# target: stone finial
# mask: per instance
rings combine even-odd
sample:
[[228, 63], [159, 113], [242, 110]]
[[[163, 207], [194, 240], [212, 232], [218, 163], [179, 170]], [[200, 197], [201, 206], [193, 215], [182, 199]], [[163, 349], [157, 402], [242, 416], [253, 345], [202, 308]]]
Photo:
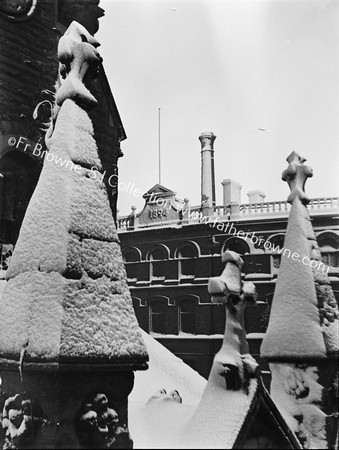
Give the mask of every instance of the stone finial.
[[241, 277], [241, 268], [244, 262], [238, 253], [231, 251], [226, 251], [222, 256], [222, 262], [226, 264], [223, 273], [218, 277], [209, 278], [208, 290], [212, 297], [212, 303], [226, 303], [226, 326], [222, 348], [216, 356], [210, 373], [209, 383], [220, 385], [226, 381], [226, 389], [231, 390], [238, 390], [242, 388], [246, 382], [245, 377], [245, 373], [251, 373], [255, 372], [257, 365], [248, 353], [249, 351], [244, 324], [244, 311], [247, 304], [256, 304], [256, 293], [255, 286], [249, 282], [242, 282]]
[[311, 167], [303, 164], [307, 160], [299, 155], [294, 151], [288, 156], [287, 161], [289, 164], [288, 168], [284, 171], [282, 175], [282, 179], [287, 182], [290, 188], [291, 192], [287, 200], [291, 204], [297, 196], [305, 206], [310, 201], [304, 190], [304, 188], [307, 178], [314, 176], [313, 175], [313, 171]]
[[89, 80], [97, 76], [100, 64], [102, 60], [96, 49], [100, 44], [82, 25], [75, 21], [73, 21], [59, 41], [58, 49], [59, 69], [59, 77], [56, 92], [56, 102], [60, 107], [67, 98], [72, 99], [80, 106], [86, 109], [89, 109], [97, 105], [97, 101], [87, 88], [86, 85]]

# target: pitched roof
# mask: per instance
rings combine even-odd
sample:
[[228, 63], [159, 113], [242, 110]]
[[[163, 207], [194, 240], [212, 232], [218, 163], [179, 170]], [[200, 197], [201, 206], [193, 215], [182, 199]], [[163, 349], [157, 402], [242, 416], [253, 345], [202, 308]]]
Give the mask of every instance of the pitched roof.
[[[232, 391], [214, 385], [212, 390], [206, 390], [200, 403], [191, 421], [185, 431], [185, 442], [186, 448], [242, 448], [243, 444], [257, 434], [256, 428], [260, 424], [264, 433], [271, 434], [274, 441], [286, 448], [297, 449], [302, 447], [285, 422], [259, 378], [251, 378], [247, 394], [244, 390]], [[260, 422], [260, 416], [265, 416], [265, 424]]]

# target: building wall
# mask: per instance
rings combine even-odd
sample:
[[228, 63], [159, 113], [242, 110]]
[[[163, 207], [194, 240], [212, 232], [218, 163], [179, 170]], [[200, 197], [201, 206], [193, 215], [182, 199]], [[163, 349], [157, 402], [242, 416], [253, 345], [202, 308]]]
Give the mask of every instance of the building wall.
[[[207, 288], [208, 278], [222, 274], [223, 267], [220, 254], [227, 248], [244, 254], [243, 278], [255, 283], [258, 294], [258, 305], [245, 309], [245, 322], [251, 352], [261, 365], [267, 383], [269, 380], [268, 367], [259, 357], [262, 336], [266, 330], [279, 267], [280, 258], [261, 246], [253, 245], [249, 239], [245, 240], [220, 231], [215, 227], [202, 224], [190, 224], [173, 228], [167, 227], [121, 232], [120, 238], [136, 314], [140, 325], [145, 331], [151, 333], [164, 345], [202, 375], [207, 377], [215, 354], [220, 348], [225, 326], [225, 306], [211, 303]], [[319, 244], [324, 250], [323, 255], [331, 254], [333, 264], [330, 268], [331, 281], [338, 298], [339, 290], [338, 249], [339, 238], [335, 231], [328, 231], [337, 225], [330, 214], [313, 218], [313, 225], [319, 238]], [[283, 245], [283, 239], [287, 224], [287, 217], [282, 219], [252, 220], [233, 222], [237, 231], [252, 232], [266, 240], [270, 239], [277, 244]], [[192, 258], [187, 258], [188, 250], [182, 256], [181, 249], [192, 248]]]

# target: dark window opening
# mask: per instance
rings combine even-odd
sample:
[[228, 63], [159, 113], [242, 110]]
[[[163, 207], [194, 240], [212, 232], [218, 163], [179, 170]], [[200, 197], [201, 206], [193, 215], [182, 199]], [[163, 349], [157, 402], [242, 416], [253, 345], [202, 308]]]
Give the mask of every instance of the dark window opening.
[[339, 252], [337, 251], [323, 251], [321, 252], [322, 256], [322, 259], [324, 263], [325, 264], [332, 267], [339, 267]]
[[123, 253], [123, 258], [125, 263], [134, 262], [139, 262], [140, 260], [140, 256], [137, 250], [132, 248], [128, 249], [126, 249]]
[[195, 264], [194, 259], [197, 255], [196, 254], [196, 250], [190, 246], [186, 245], [186, 246], [182, 247], [179, 253], [180, 263], [180, 274], [185, 277], [185, 276], [194, 277], [195, 275]]
[[165, 334], [165, 320], [166, 306], [164, 303], [160, 302], [155, 302], [150, 305], [150, 330], [155, 333], [164, 334]]
[[166, 256], [165, 251], [162, 249], [155, 249], [151, 252], [150, 256], [151, 264], [151, 272], [152, 278], [164, 278], [165, 276], [166, 266], [164, 260], [167, 259]]
[[196, 332], [196, 324], [195, 315], [196, 307], [195, 302], [188, 300], [186, 301], [182, 301], [180, 304], [180, 331], [191, 334], [195, 334]]

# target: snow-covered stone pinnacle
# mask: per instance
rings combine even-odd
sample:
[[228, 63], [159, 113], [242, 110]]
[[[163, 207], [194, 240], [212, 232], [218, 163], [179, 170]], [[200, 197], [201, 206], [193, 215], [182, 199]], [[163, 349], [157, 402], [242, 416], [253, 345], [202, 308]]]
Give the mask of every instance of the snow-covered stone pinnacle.
[[[119, 367], [146, 368], [147, 352], [143, 342], [133, 308], [119, 242], [105, 186], [102, 182], [102, 168], [93, 134], [93, 127], [87, 112], [79, 104], [92, 100], [86, 87], [80, 88], [88, 60], [96, 57], [94, 40], [82, 26], [73, 22], [59, 46], [59, 58], [70, 70], [56, 94], [60, 106], [39, 181], [29, 204], [7, 275], [9, 279], [0, 302], [0, 359], [16, 365], [23, 351], [25, 363], [60, 363], [74, 364], [103, 363]], [[97, 168], [97, 176], [93, 176], [92, 166]], [[83, 36], [88, 41], [76, 43]]]
[[307, 207], [308, 199], [304, 191], [305, 180], [312, 175], [312, 168], [303, 165], [306, 160], [293, 152], [287, 159], [289, 166], [284, 172], [282, 178], [287, 181], [291, 190], [288, 200], [292, 205], [288, 221], [281, 262], [274, 294], [268, 328], [261, 347], [261, 356], [269, 361], [272, 376], [271, 387], [271, 396], [291, 429], [298, 437], [304, 448], [332, 448], [332, 444], [336, 438], [335, 423], [338, 412], [338, 404], [335, 399], [337, 390], [338, 326], [338, 308], [325, 265], [322, 261], [320, 250], [312, 226]]

